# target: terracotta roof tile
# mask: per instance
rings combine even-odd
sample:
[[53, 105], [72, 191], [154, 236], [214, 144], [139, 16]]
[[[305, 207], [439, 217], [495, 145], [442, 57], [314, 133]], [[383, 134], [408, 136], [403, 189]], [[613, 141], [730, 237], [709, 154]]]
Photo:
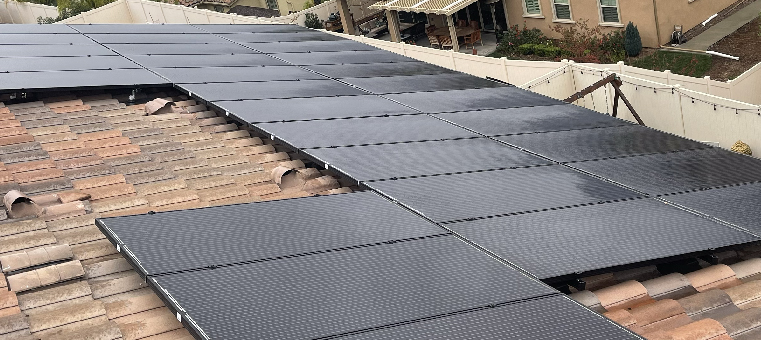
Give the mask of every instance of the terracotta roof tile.
[[73, 187], [79, 190], [91, 189], [100, 187], [126, 183], [125, 175], [120, 174], [113, 175], [82, 180], [72, 181]]
[[56, 167], [56, 163], [49, 159], [44, 159], [42, 160], [11, 164], [6, 165], [6, 169], [10, 172], [15, 173], [23, 173], [23, 172], [54, 168]]
[[240, 164], [244, 164], [249, 163], [249, 159], [244, 156], [234, 155], [227, 156], [223, 156], [212, 158], [206, 159], [209, 166], [221, 168]]
[[275, 153], [268, 153], [252, 155], [247, 157], [253, 162], [262, 163], [278, 162], [290, 160], [290, 158], [286, 152], [279, 152]]
[[111, 302], [105, 304], [106, 312], [109, 319], [113, 319], [157, 308], [163, 307], [164, 305], [162, 301], [154, 294], [145, 294]]
[[166, 164], [160, 164], [156, 162], [151, 161], [149, 162], [137, 163], [129, 164], [118, 166], [113, 167], [114, 171], [125, 175], [125, 176], [154, 171], [166, 169]]
[[143, 206], [147, 206], [148, 202], [146, 198], [135, 196], [137, 197], [123, 197], [107, 199], [97, 202], [92, 203], [92, 207], [94, 212], [101, 213], [109, 212], [117, 210], [121, 210], [131, 208]]
[[57, 195], [61, 203], [67, 203], [77, 201], [82, 201], [87, 200], [90, 198], [89, 194], [84, 193], [77, 190], [69, 190], [67, 191], [59, 192], [55, 195]]
[[0, 171], [0, 183], [12, 182], [14, 179], [14, 178], [13, 174], [9, 171]]
[[100, 257], [115, 254], [117, 253], [115, 247], [107, 240], [98, 240], [100, 241], [89, 242], [91, 243], [81, 244], [72, 246], [72, 250], [75, 259], [82, 260], [86, 260]]
[[121, 145], [94, 149], [95, 154], [105, 159], [121, 157], [140, 153], [140, 146], [131, 144], [127, 144], [125, 145]]
[[185, 180], [181, 179], [173, 179], [169, 180], [157, 182], [139, 185], [135, 186], [135, 189], [138, 195], [148, 196], [167, 192], [175, 190], [185, 189], [187, 186]]
[[[44, 127], [55, 126], [60, 125], [64, 125], [63, 118], [54, 117], [56, 118], [40, 119], [32, 119], [24, 121], [22, 119], [22, 126], [23, 126], [29, 129]], [[17, 119], [21, 118], [17, 115]]]
[[199, 201], [199, 195], [193, 190], [182, 189], [174, 191], [152, 195], [147, 197], [150, 207], [159, 207], [172, 204], [182, 203], [195, 201]]
[[36, 137], [49, 135], [56, 134], [67, 133], [71, 133], [70, 128], [66, 125], [55, 125], [57, 126], [52, 126], [36, 128], [28, 129], [29, 134]]
[[33, 150], [31, 151], [27, 151], [5, 154], [0, 154], [0, 161], [6, 164], [11, 164], [23, 162], [27, 162], [45, 159], [49, 157], [48, 153], [42, 150]]
[[113, 197], [134, 195], [135, 191], [133, 185], [125, 183], [123, 184], [116, 184], [107, 186], [84, 190], [87, 193], [91, 195], [91, 201], [95, 201]]
[[138, 121], [134, 121], [119, 123], [113, 123], [112, 127], [122, 131], [123, 135], [129, 137], [138, 136], [155, 131], [150, 124], [144, 121], [140, 120]]
[[251, 195], [261, 196], [271, 194], [278, 193], [282, 190], [280, 188], [277, 184], [271, 183], [273, 184], [264, 184], [245, 186], [248, 188]]
[[154, 207], [150, 209], [158, 212], [167, 211], [183, 210], [200, 208], [205, 207], [217, 204], [211, 204], [197, 200], [193, 200], [195, 201], [190, 201], [172, 204], [160, 206], [161, 207]]
[[198, 132], [194, 133], [191, 133], [172, 136], [171, 138], [175, 141], [183, 143], [197, 142], [200, 141], [211, 140], [212, 138], [211, 134], [204, 132]]
[[156, 135], [141, 137], [137, 137], [131, 138], [130, 137], [131, 143], [142, 146], [150, 146], [158, 144], [167, 143], [172, 143], [173, 141], [168, 137], [162, 134]]
[[0, 137], [0, 146], [12, 145], [17, 144], [31, 142], [35, 141], [31, 134], [22, 134], [24, 135], [19, 135], [7, 137]]
[[126, 145], [131, 143], [129, 137], [114, 137], [112, 138], [108, 138], [94, 141], [84, 142], [84, 146], [95, 149], [106, 148]]
[[48, 230], [52, 232], [65, 230], [87, 226], [95, 224], [95, 219], [99, 216], [96, 214], [87, 214], [80, 216], [62, 219], [46, 223]]
[[143, 338], [148, 336], [161, 334], [167, 332], [182, 328], [182, 324], [179, 323], [176, 318], [166, 307], [155, 309], [119, 318], [114, 320], [118, 324], [123, 336], [124, 340], [134, 340]]
[[128, 262], [122, 257], [117, 257], [114, 259], [97, 262], [90, 264], [83, 265], [85, 273], [85, 277], [89, 279], [93, 278], [97, 278], [102, 276], [128, 271], [133, 269]]
[[64, 171], [65, 176], [73, 180], [85, 179], [93, 177], [110, 175], [114, 173], [111, 167], [105, 164], [96, 165], [90, 166], [67, 170]]
[[14, 119], [0, 119], [0, 131], [4, 130], [2, 129], [17, 127], [21, 127], [21, 125], [19, 121]]
[[740, 310], [732, 301], [728, 294], [721, 290], [711, 290], [683, 298], [678, 300], [679, 304], [684, 308], [688, 316], [694, 320], [698, 320], [706, 318], [712, 318], [714, 319], [724, 317], [740, 311]]
[[126, 165], [136, 164], [153, 161], [149, 155], [141, 154], [136, 154], [138, 155], [133, 155], [115, 158], [104, 160], [104, 164], [105, 163], [113, 167], [116, 167]]
[[[112, 117], [104, 117], [105, 121], [113, 125], [117, 130], [115, 131], [121, 131], [121, 129], [118, 129], [117, 125], [120, 124], [132, 122], [145, 122], [144, 116], [136, 114], [131, 114], [127, 115], [124, 115]], [[101, 118], [104, 115], [101, 113]], [[146, 122], [146, 128], [148, 125]]]
[[761, 258], [754, 258], [748, 260], [729, 265], [729, 266], [734, 272], [736, 277], [742, 281], [745, 282], [761, 279]]
[[17, 235], [31, 232], [46, 229], [46, 225], [43, 221], [37, 220], [27, 220], [25, 221], [20, 221], [2, 224], [2, 228], [0, 228], [0, 240], [5, 240], [5, 237], [13, 235]]
[[726, 331], [726, 330], [718, 321], [710, 319], [704, 319], [675, 329], [664, 333], [649, 336], [648, 339], [659, 340], [663, 339], [674, 340], [731, 340]]
[[47, 100], [43, 100], [44, 105], [52, 109], [55, 108], [59, 108], [73, 106], [79, 106], [84, 105], [83, 101], [81, 99], [77, 99], [58, 101], [52, 101], [49, 99]]
[[90, 125], [72, 126], [70, 127], [71, 131], [78, 134], [82, 134], [102, 131], [109, 130], [113, 128], [111, 125], [105, 122], [101, 122], [103, 123], [89, 124]]
[[56, 333], [67, 331], [72, 329], [71, 324], [103, 316], [105, 316], [105, 309], [102, 302], [98, 301], [86, 301], [59, 309], [43, 313], [35, 314], [29, 317], [30, 330], [34, 333], [39, 331], [43, 335], [56, 335]]
[[167, 170], [155, 170], [157, 171], [144, 172], [136, 174], [128, 175], [126, 177], [128, 183], [136, 185], [149, 183], [154, 182], [167, 180], [175, 178], [175, 174], [171, 171]]
[[218, 117], [214, 116], [216, 117], [199, 119], [190, 122], [194, 125], [201, 126], [201, 127], [206, 126], [216, 125], [227, 124], [227, 120], [223, 117]]
[[52, 233], [45, 231], [34, 231], [36, 232], [31, 232], [7, 236], [2, 238], [2, 242], [0, 242], [0, 254], [4, 254], [21, 251], [27, 249], [39, 247], [56, 243], [56, 239]]
[[24, 127], [6, 127], [8, 128], [4, 128], [0, 129], [0, 138], [5, 137], [24, 135], [28, 133], [26, 128]]
[[601, 289], [594, 292], [600, 301], [602, 306], [609, 311], [613, 311], [619, 309], [631, 308], [653, 302], [652, 298], [647, 294], [647, 291], [643, 285], [636, 281], [628, 281], [619, 284]]
[[85, 148], [85, 144], [81, 141], [77, 140], [70, 141], [64, 141], [44, 144], [42, 147], [43, 150], [50, 152], [69, 150], [74, 149]]
[[242, 175], [254, 173], [259, 172], [264, 172], [264, 168], [260, 165], [256, 163], [239, 163], [241, 164], [234, 165], [218, 168], [222, 174], [230, 176]]
[[3, 317], [0, 317], [0, 335], [7, 337], [7, 339], [13, 339], [21, 336], [30, 334], [29, 329], [29, 323], [28, 319], [25, 314], [20, 313], [15, 314]]
[[183, 143], [184, 149], [196, 152], [199, 151], [219, 148], [223, 148], [226, 146], [221, 141], [213, 140], [202, 140], [204, 141], [199, 141]]
[[236, 155], [235, 151], [234, 151], [229, 148], [219, 147], [221, 148], [216, 148], [203, 150], [199, 151], [194, 151], [196, 157], [205, 158], [207, 159], [211, 158], [215, 158], [219, 157]]
[[[262, 140], [257, 137], [253, 137], [254, 138], [231, 139], [224, 141], [225, 146], [235, 148], [243, 148], [251, 146], [259, 146], [263, 144]], [[274, 152], [274, 146], [271, 150], [266, 152]], [[266, 153], [265, 151], [261, 153]]]
[[91, 155], [93, 156], [88, 156], [57, 161], [53, 164], [58, 168], [64, 170], [68, 170], [87, 167], [99, 165], [103, 164], [102, 158], [96, 155]]
[[18, 253], [0, 256], [0, 262], [2, 265], [2, 271], [5, 272], [13, 271], [39, 265], [51, 262], [69, 259], [73, 257], [70, 246], [66, 244], [62, 244], [58, 245], [53, 245], [29, 250]]
[[[0, 183], [0, 195], [5, 195], [8, 191], [15, 190], [20, 190], [20, 186], [17, 183], [13, 182], [8, 182], [4, 183]], [[5, 211], [3, 210], [5, 209], [0, 209], [1, 210]]]
[[262, 183], [266, 182], [270, 180], [269, 174], [262, 171], [258, 172], [254, 172], [240, 175], [236, 175], [232, 176], [236, 183], [240, 185], [248, 186]]
[[172, 161], [161, 163], [166, 169], [174, 171], [178, 171], [206, 167], [208, 167], [208, 164], [205, 159], [197, 158], [190, 158], [187, 159]]
[[19, 173], [14, 174], [13, 176], [16, 182], [20, 184], [28, 183], [64, 177], [64, 173], [62, 170], [55, 168], [51, 168], [47, 169], [37, 170]]
[[45, 286], [83, 276], [84, 274], [83, 268], [78, 260], [74, 260], [29, 271], [18, 274], [7, 276], [10, 289], [14, 291], [19, 292]]
[[198, 190], [198, 195], [203, 202], [209, 202], [211, 203], [218, 200], [226, 199], [234, 197], [245, 196], [249, 196], [249, 191], [246, 187], [237, 185], [232, 185], [228, 186], [215, 188], [210, 189]]
[[249, 138], [251, 137], [248, 131], [244, 130], [238, 130], [236, 131], [226, 132], [220, 133], [213, 135], [215, 138], [219, 138], [221, 140], [229, 140], [243, 138]]
[[71, 184], [71, 180], [67, 178], [58, 178], [54, 179], [29, 183], [20, 185], [20, 189], [21, 191], [30, 195], [33, 195], [66, 190], [73, 188]]
[[716, 288], [726, 288], [738, 285], [742, 282], [735, 276], [734, 271], [727, 265], [719, 264], [721, 265], [711, 266], [685, 275], [692, 285], [697, 291], [702, 292]]
[[148, 154], [155, 154], [183, 150], [182, 143], [178, 142], [170, 142], [166, 143], [160, 143], [142, 146], [140, 146], [141, 151]]
[[145, 281], [136, 273], [134, 272], [126, 276], [110, 280], [96, 281], [91, 282], [90, 286], [91, 288], [93, 297], [97, 299], [142, 288], [147, 287]]
[[92, 109], [89, 105], [77, 105], [75, 106], [71, 106], [56, 108], [51, 108], [52, 111], [60, 114], [63, 113], [80, 111]]
[[749, 281], [749, 282], [733, 287], [728, 288], [724, 290], [731, 299], [733, 303], [741, 309], [745, 309], [761, 307], [761, 281]]
[[25, 313], [29, 313], [32, 309], [43, 310], [49, 310], [53, 308], [44, 308], [64, 302], [90, 296], [91, 292], [89, 284], [85, 281], [75, 281], [72, 282], [46, 288], [22, 294], [18, 297], [19, 305]]
[[73, 202], [65, 203], [46, 207], [43, 216], [44, 220], [47, 222], [78, 216], [85, 215], [89, 209], [90, 205], [88, 201], [75, 201]]
[[207, 167], [199, 167], [201, 168], [196, 168], [184, 170], [179, 170], [174, 172], [177, 178], [179, 178], [187, 180], [199, 178], [216, 175], [220, 175], [222, 173], [219, 169]]
[[121, 333], [118, 327], [114, 322], [108, 321], [103, 317], [99, 317], [95, 319], [102, 322], [93, 322], [90, 326], [79, 325], [71, 330], [55, 335], [49, 335], [44, 338], [44, 340], [63, 340], [72, 339], [113, 340], [122, 339]]
[[190, 126], [190, 121], [186, 119], [171, 119], [171, 120], [153, 121], [151, 125], [156, 128], [164, 130]]
[[228, 176], [212, 176], [198, 179], [187, 180], [187, 184], [188, 188], [198, 190], [206, 189], [236, 184], [235, 180]]
[[75, 127], [106, 123], [106, 120], [95, 113], [91, 111], [83, 111], [74, 116], [72, 114], [68, 114], [63, 117], [65, 125], [69, 125], [71, 128]]
[[217, 125], [212, 125], [200, 127], [203, 132], [216, 133], [220, 133], [238, 130], [238, 126], [233, 123], [229, 123], [231, 124]]
[[75, 158], [93, 156], [94, 154], [93, 150], [89, 148], [79, 148], [75, 149], [65, 150], [63, 151], [49, 152], [50, 158], [56, 161], [65, 160]]
[[[303, 190], [311, 193], [315, 193], [332, 189], [336, 189], [340, 187], [339, 182], [334, 178], [330, 176], [324, 176], [317, 178], [306, 181]], [[605, 305], [605, 301], [601, 298], [601, 302]], [[633, 287], [638, 286], [632, 283], [631, 285], [633, 289]], [[637, 282], [640, 287], [642, 285]], [[648, 292], [645, 290], [645, 295]], [[635, 282], [637, 281], [629, 281], [631, 282]]]
[[275, 200], [295, 198], [313, 196], [314, 194], [308, 192], [302, 191], [296, 191], [290, 190], [292, 191], [283, 191], [276, 193], [265, 195], [260, 196], [260, 200]]

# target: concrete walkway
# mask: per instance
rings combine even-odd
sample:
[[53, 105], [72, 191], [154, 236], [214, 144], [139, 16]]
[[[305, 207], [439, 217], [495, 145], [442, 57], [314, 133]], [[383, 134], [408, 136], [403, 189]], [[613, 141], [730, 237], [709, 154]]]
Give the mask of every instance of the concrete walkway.
[[704, 32], [698, 35], [687, 42], [679, 46], [681, 48], [696, 50], [705, 51], [712, 45], [735, 31], [756, 18], [761, 11], [761, 1], [755, 1], [742, 9], [721, 21]]

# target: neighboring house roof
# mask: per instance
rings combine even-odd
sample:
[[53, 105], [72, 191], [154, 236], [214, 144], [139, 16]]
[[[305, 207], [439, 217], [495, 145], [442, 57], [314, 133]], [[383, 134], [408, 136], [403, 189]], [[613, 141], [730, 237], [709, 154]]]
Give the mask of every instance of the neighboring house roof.
[[246, 6], [238, 5], [233, 7], [232, 7], [228, 13], [232, 13], [246, 16], [265, 17], [273, 17], [280, 16], [280, 12], [278, 10], [274, 10], [265, 8]]

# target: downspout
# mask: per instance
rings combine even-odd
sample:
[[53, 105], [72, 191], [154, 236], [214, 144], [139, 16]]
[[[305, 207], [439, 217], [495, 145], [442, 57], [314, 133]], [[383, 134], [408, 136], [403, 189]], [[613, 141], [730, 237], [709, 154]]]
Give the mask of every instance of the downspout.
[[653, 8], [654, 12], [655, 24], [657, 39], [657, 46], [661, 46], [661, 33], [659, 25], [658, 13], [657, 8], [657, 0], [653, 0]]

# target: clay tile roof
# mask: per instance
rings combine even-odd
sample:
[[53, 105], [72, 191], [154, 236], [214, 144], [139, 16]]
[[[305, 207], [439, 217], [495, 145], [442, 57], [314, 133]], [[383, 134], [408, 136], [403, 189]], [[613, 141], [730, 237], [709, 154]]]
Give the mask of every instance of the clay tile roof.
[[[0, 338], [61, 339], [150, 339], [154, 340], [193, 339], [94, 224], [95, 218], [238, 203], [330, 193], [351, 192], [351, 188], [341, 188], [336, 178], [326, 176], [259, 138], [193, 100], [180, 100], [173, 107], [195, 113], [146, 116], [142, 105], [127, 106], [122, 95], [84, 93], [80, 95], [69, 94], [34, 102], [1, 106], [0, 112], [0, 191], [19, 190], [37, 200], [44, 209], [43, 216], [23, 221], [9, 220], [7, 214], [0, 214], [0, 261], [3, 273], [0, 286]], [[300, 170], [301, 186], [282, 188], [272, 180], [270, 170], [279, 165]], [[141, 96], [146, 99], [176, 97], [180, 94], [155, 93]]]

